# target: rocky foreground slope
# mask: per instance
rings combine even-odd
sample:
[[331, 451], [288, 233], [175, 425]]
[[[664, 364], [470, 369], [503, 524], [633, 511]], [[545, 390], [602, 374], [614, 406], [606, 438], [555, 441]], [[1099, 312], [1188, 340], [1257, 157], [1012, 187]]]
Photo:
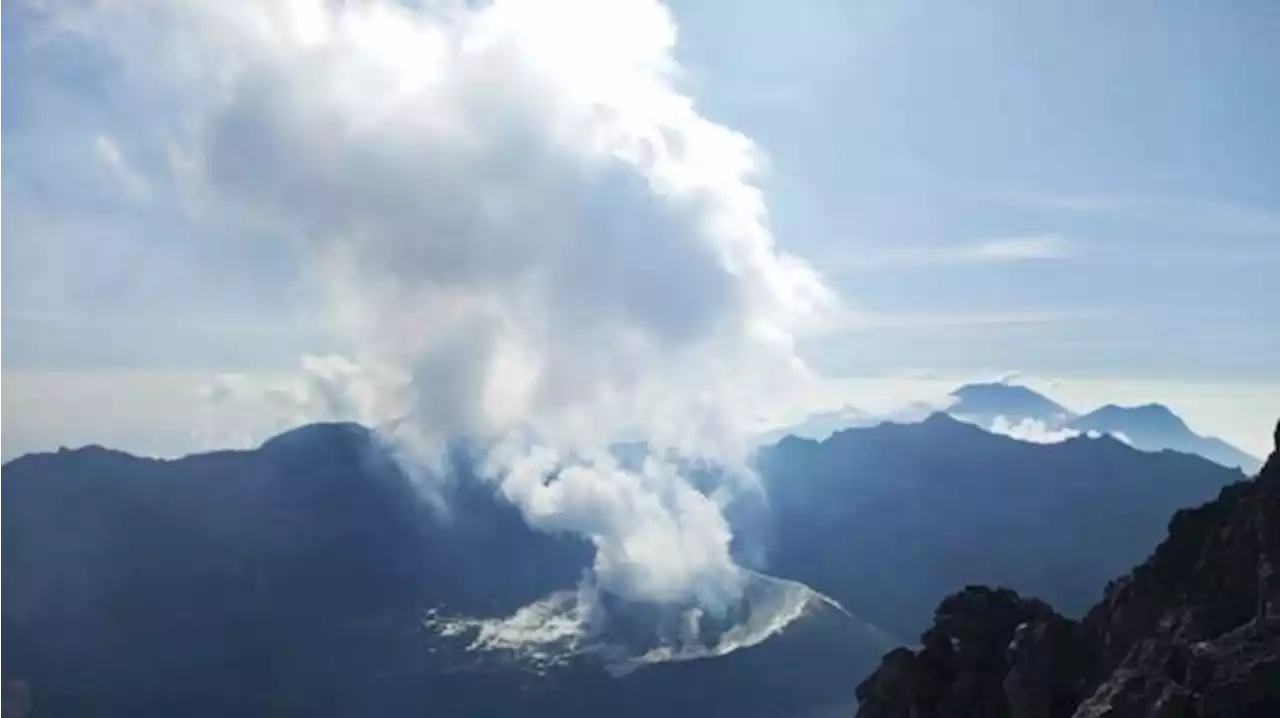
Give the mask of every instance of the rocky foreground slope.
[[1104, 598], [1077, 623], [1058, 614], [1048, 604], [1005, 589], [972, 586], [943, 600], [916, 650], [899, 648], [884, 656], [880, 667], [858, 687], [858, 718], [957, 718], [968, 716], [1026, 718], [1156, 718], [1189, 716], [1280, 717], [1280, 450], [1276, 451], [1255, 479], [1226, 486], [1216, 499], [1196, 508], [1177, 511], [1169, 525], [1169, 535], [1144, 563], [1106, 587]]

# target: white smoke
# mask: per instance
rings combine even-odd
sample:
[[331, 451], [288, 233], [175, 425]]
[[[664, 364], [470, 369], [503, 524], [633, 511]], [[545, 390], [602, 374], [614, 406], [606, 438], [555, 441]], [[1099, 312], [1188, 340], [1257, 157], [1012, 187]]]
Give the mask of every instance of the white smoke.
[[[567, 662], [577, 655], [592, 654], [604, 660], [609, 671], [619, 676], [650, 664], [713, 658], [761, 643], [807, 613], [818, 611], [836, 611], [870, 631], [878, 630], [845, 611], [837, 602], [800, 583], [744, 571], [744, 579], [751, 585], [752, 597], [737, 607], [741, 613], [734, 624], [718, 631], [706, 631], [701, 624], [705, 612], [699, 607], [687, 607], [656, 619], [659, 640], [651, 645], [622, 645], [602, 640], [591, 624], [600, 619], [595, 610], [599, 605], [589, 593], [595, 589], [585, 585], [574, 591], [559, 591], [522, 608], [509, 617], [487, 619], [447, 615], [435, 608], [427, 612], [423, 624], [444, 638], [465, 638], [467, 652], [494, 652], [506, 654], [536, 668], [545, 668]], [[897, 641], [888, 641], [886, 648], [897, 645]]]
[[995, 416], [985, 428], [992, 433], [1003, 435], [1026, 442], [1046, 444], [1051, 443], [1060, 443], [1081, 435], [1080, 431], [1066, 427], [1059, 427], [1040, 420], [1028, 417], [1023, 417], [1016, 421], [1004, 416]]
[[421, 448], [455, 436], [476, 437], [494, 446], [487, 469], [535, 527], [584, 535], [597, 547], [596, 580], [626, 597], [716, 604], [741, 590], [719, 497], [696, 492], [672, 465], [653, 457], [638, 471], [624, 470], [604, 451], [611, 440], [640, 436], [662, 457], [667, 449], [739, 464], [749, 446], [752, 423], [809, 377], [794, 348], [799, 334], [819, 326], [835, 299], [811, 267], [774, 247], [762, 194], [753, 183], [760, 159], [750, 139], [702, 117], [679, 87], [680, 71], [671, 55], [677, 32], [668, 10], [656, 0], [559, 0], [408, 4], [389, 1], [271, 0], [253, 3], [181, 0], [60, 7], [60, 24], [115, 53], [137, 97], [162, 116], [134, 130], [185, 160], [169, 179], [200, 195], [195, 205], [254, 220], [266, 233], [299, 243], [314, 278], [325, 291], [328, 316], [354, 354], [309, 368], [339, 390], [284, 391], [279, 400], [312, 409], [355, 400], [361, 420], [395, 424], [402, 438]]
[[1002, 415], [995, 417], [985, 424], [961, 417], [960, 418], [982, 426], [989, 432], [1006, 436], [1022, 441], [1041, 444], [1060, 443], [1081, 436], [1091, 439], [1097, 439], [1106, 435], [1132, 447], [1132, 442], [1128, 436], [1121, 432], [1104, 433], [1093, 430], [1083, 432], [1069, 427], [1057, 425], [1033, 418], [1023, 417], [1017, 420]]

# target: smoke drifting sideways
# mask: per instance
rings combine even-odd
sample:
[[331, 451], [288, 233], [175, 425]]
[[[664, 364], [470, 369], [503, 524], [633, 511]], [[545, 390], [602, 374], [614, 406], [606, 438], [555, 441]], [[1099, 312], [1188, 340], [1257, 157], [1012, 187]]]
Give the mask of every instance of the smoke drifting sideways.
[[[351, 357], [311, 362], [324, 381], [323, 404], [346, 406], [425, 457], [451, 437], [477, 437], [492, 446], [484, 471], [537, 529], [582, 534], [596, 546], [593, 581], [624, 598], [716, 606], [737, 599], [743, 571], [734, 565], [723, 507], [735, 486], [699, 492], [666, 456], [705, 457], [743, 473], [755, 417], [790, 399], [810, 375], [795, 349], [800, 335], [821, 329], [836, 310], [836, 297], [809, 264], [776, 249], [756, 176], [762, 160], [749, 138], [704, 118], [678, 86], [682, 72], [672, 56], [677, 30], [667, 9], [656, 0], [600, 0], [419, 4], [384, 1], [269, 0], [255, 3], [142, 0], [132, 3], [50, 5], [55, 26], [111, 53], [148, 122], [134, 128], [131, 143], [155, 141], [183, 160], [170, 178], [200, 202], [301, 247], [309, 275], [324, 291], [323, 314], [353, 349]], [[619, 438], [642, 439], [652, 451], [638, 468], [621, 466], [607, 450]]]

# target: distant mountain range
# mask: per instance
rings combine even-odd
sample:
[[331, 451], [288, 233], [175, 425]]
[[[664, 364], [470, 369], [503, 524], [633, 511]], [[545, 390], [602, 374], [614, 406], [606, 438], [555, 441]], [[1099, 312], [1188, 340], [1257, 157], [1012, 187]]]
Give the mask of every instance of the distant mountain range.
[[[251, 451], [222, 451], [163, 462], [96, 447], [22, 457], [3, 465], [4, 679], [28, 693], [36, 715], [162, 716], [567, 715], [849, 715], [855, 685], [885, 651], [927, 626], [933, 601], [957, 583], [997, 582], [1044, 595], [1070, 613], [1095, 601], [1105, 579], [1148, 553], [1174, 508], [1200, 502], [1241, 475], [1192, 455], [1141, 452], [1109, 437], [1039, 445], [997, 436], [939, 413], [925, 421], [842, 431], [821, 442], [790, 438], [762, 450], [758, 459], [769, 506], [728, 505], [740, 561], [755, 571], [741, 602], [692, 626], [697, 640], [674, 654], [654, 638], [688, 623], [685, 614], [602, 595], [606, 624], [582, 640], [573, 592], [591, 558], [591, 548], [577, 539], [534, 532], [472, 472], [467, 451], [449, 453], [448, 519], [434, 513], [374, 434], [356, 425], [313, 425], [286, 433]], [[558, 629], [531, 645], [512, 640], [546, 625]]]
[[[1169, 450], [1198, 455], [1229, 468], [1239, 468], [1247, 473], [1257, 472], [1261, 465], [1261, 460], [1219, 438], [1198, 434], [1166, 406], [1159, 404], [1125, 407], [1110, 404], [1079, 415], [1057, 402], [1025, 386], [1000, 382], [965, 384], [950, 393], [951, 403], [942, 410], [950, 415], [992, 431], [1022, 438], [1038, 435], [1043, 440], [1060, 440], [1076, 434], [1111, 434], [1141, 450], [1151, 452]], [[761, 443], [772, 443], [788, 435], [821, 440], [842, 429], [872, 426], [887, 420], [916, 420], [928, 414], [922, 403], [890, 416], [878, 416], [848, 405], [839, 410], [815, 413], [798, 424], [774, 430], [761, 437]]]
[[1200, 455], [1227, 467], [1239, 467], [1247, 473], [1257, 472], [1261, 465], [1260, 460], [1216, 437], [1199, 435], [1190, 429], [1183, 420], [1166, 407], [1159, 404], [1150, 404], [1134, 407], [1122, 407], [1108, 404], [1082, 416], [1076, 417], [1067, 423], [1067, 427], [1082, 432], [1093, 431], [1121, 435], [1132, 445], [1145, 451], [1171, 450]]
[[[1145, 453], [1111, 437], [1079, 437], [1058, 443], [1038, 444], [1015, 440], [939, 413], [922, 422], [847, 429], [821, 442], [789, 438], [761, 451], [759, 462], [769, 493], [772, 534], [767, 563], [772, 573], [803, 582], [839, 601], [852, 612], [897, 636], [917, 635], [927, 625], [938, 597], [971, 582], [998, 584], [1043, 596], [1068, 614], [1078, 615], [1096, 600], [1106, 580], [1142, 559], [1163, 535], [1168, 516], [1178, 508], [1202, 502], [1243, 475], [1195, 455], [1172, 452]], [[1074, 516], [1090, 528], [1081, 532], [1063, 521]]]
[[811, 413], [801, 422], [776, 428], [756, 436], [756, 446], [760, 447], [775, 443], [789, 436], [821, 441], [840, 431], [851, 428], [870, 427], [889, 421], [914, 423], [924, 419], [938, 410], [937, 405], [924, 401], [909, 402], [886, 413], [872, 413], [847, 404], [838, 409]]
[[1013, 424], [1028, 420], [1042, 423], [1049, 430], [1067, 430], [1084, 433], [1093, 432], [1115, 435], [1143, 451], [1170, 450], [1200, 455], [1224, 466], [1241, 469], [1248, 473], [1257, 472], [1262, 461], [1218, 438], [1199, 435], [1166, 406], [1154, 403], [1135, 407], [1125, 407], [1109, 404], [1079, 416], [1050, 399], [1023, 386], [999, 383], [963, 385], [951, 394], [957, 400], [946, 410], [953, 415], [989, 428], [998, 418]]

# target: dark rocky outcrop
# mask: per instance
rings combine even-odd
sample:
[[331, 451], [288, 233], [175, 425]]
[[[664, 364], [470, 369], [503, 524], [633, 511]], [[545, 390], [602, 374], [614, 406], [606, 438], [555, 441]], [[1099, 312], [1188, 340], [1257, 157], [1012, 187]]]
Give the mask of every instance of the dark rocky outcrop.
[[937, 718], [961, 716], [1067, 717], [1084, 695], [1097, 650], [1091, 636], [1077, 623], [1058, 615], [1045, 602], [1021, 597], [1013, 590], [972, 586], [943, 600], [937, 611], [933, 627], [924, 633], [919, 650], [900, 649], [886, 656], [880, 668], [858, 687], [859, 716], [874, 718], [888, 717]]
[[1280, 716], [1280, 489], [1280, 455], [1278, 451], [1255, 478], [1225, 487], [1216, 499], [1200, 507], [1177, 512], [1169, 524], [1169, 535], [1143, 564], [1107, 586], [1102, 600], [1078, 622], [1064, 618], [1040, 601], [1023, 598], [1010, 590], [970, 587], [944, 600], [917, 650], [900, 649], [885, 656], [879, 669], [858, 687], [859, 718], [1001, 717], [1022, 718], [1139, 718]]

